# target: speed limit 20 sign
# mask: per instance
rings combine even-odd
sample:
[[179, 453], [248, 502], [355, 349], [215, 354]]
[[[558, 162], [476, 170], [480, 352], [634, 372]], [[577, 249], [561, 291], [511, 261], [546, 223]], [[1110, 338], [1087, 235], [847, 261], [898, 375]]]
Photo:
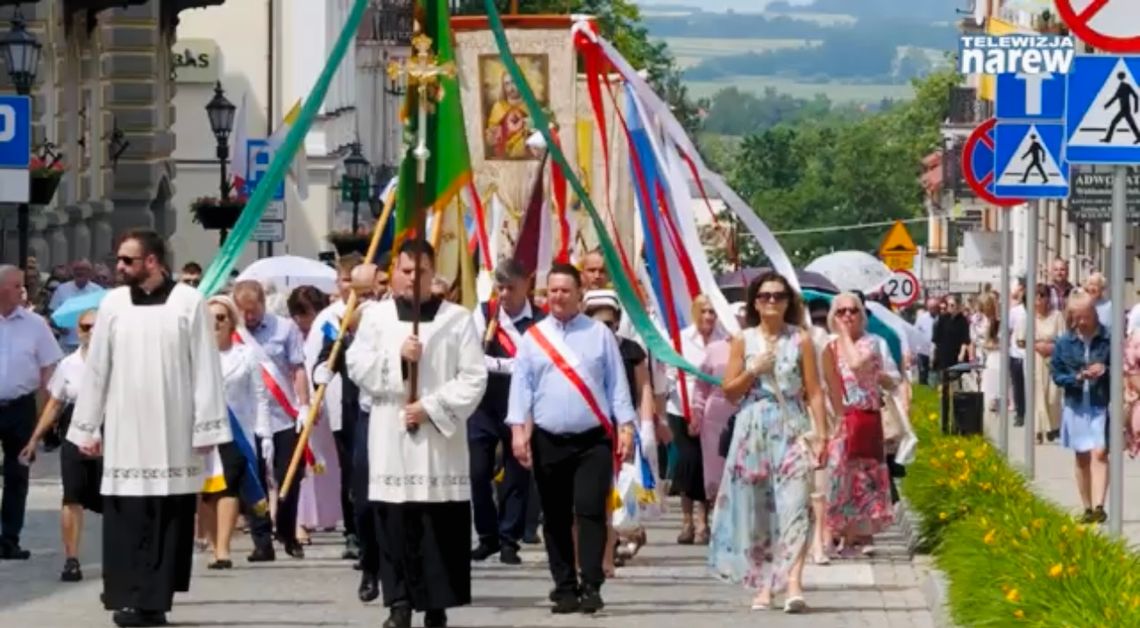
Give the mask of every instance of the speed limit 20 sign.
[[893, 276], [883, 285], [883, 290], [893, 306], [898, 307], [907, 307], [919, 299], [920, 285], [916, 276], [908, 270], [895, 270]]

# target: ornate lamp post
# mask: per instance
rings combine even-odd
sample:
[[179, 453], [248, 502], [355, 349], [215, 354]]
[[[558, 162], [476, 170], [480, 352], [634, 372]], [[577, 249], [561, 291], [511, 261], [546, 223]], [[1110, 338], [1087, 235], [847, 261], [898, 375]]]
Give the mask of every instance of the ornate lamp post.
[[[17, 7], [12, 19], [10, 30], [0, 44], [0, 50], [3, 54], [9, 76], [18, 94], [24, 96], [30, 95], [37, 73], [42, 51], [42, 45], [33, 34], [28, 32], [22, 15]], [[21, 203], [18, 207], [18, 264], [21, 269], [26, 270], [27, 266], [30, 220], [30, 209], [28, 203]]]
[[233, 127], [236, 108], [225, 96], [220, 81], [216, 84], [214, 96], [205, 107], [212, 132], [217, 142], [216, 153], [220, 166], [220, 186], [221, 200], [225, 201], [232, 189], [227, 174], [227, 164], [229, 157], [229, 149], [228, 140]]
[[353, 207], [352, 218], [352, 233], [356, 235], [359, 225], [359, 207], [363, 194], [368, 188], [371, 165], [361, 152], [361, 146], [359, 142], [354, 142], [351, 146], [351, 152], [344, 160], [345, 175], [342, 181], [342, 188], [348, 189]]

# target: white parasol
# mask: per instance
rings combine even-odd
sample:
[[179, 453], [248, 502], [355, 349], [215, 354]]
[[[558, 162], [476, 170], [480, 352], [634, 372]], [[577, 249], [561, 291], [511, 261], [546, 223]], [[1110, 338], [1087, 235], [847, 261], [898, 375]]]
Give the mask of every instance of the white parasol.
[[337, 274], [335, 270], [321, 262], [307, 258], [286, 255], [260, 259], [252, 264], [239, 275], [237, 280], [256, 280], [260, 282], [271, 282], [279, 289], [284, 292], [300, 286], [311, 285], [328, 294], [335, 294], [337, 290]]
[[881, 288], [892, 276], [892, 271], [878, 259], [867, 253], [860, 251], [841, 251], [819, 257], [806, 266], [804, 270], [820, 274], [825, 277], [842, 291], [859, 291], [865, 294], [869, 294]]

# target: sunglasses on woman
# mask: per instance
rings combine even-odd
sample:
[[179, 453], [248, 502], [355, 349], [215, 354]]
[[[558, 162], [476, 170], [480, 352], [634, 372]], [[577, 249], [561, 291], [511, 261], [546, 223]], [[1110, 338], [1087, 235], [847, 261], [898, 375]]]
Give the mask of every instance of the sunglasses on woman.
[[756, 300], [764, 302], [775, 303], [782, 302], [788, 299], [789, 294], [785, 291], [771, 292], [762, 291], [756, 293]]
[[90, 323], [82, 323], [78, 325], [78, 331], [86, 333], [92, 330], [94, 325]]
[[846, 316], [850, 315], [852, 316], [856, 315], [860, 313], [860, 309], [853, 307], [842, 307], [836, 309], [836, 316]]

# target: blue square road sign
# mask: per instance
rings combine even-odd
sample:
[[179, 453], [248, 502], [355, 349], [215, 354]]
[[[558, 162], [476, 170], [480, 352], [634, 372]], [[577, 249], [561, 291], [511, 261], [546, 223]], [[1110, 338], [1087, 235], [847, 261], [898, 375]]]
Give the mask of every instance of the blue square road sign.
[[1063, 120], [1065, 116], [1067, 78], [1066, 74], [1019, 74], [1001, 74], [996, 77], [996, 116], [999, 120], [1056, 121]]
[[1140, 83], [1136, 82], [1140, 74], [1140, 56], [1102, 56], [1080, 55], [1075, 57], [1072, 71], [1069, 76], [1066, 115], [1066, 139], [1065, 158], [1072, 163], [1085, 164], [1110, 164], [1123, 165], [1140, 163]]
[[30, 166], [31, 150], [31, 105], [30, 98], [26, 96], [0, 96], [0, 168], [13, 169], [26, 169]]
[[[245, 166], [246, 195], [251, 194], [267, 172], [274, 156], [274, 151], [266, 139], [248, 139], [247, 144], [247, 162]], [[285, 187], [283, 179], [275, 189], [271, 200], [278, 201], [285, 200]]]
[[999, 121], [995, 128], [995, 169], [994, 194], [1000, 198], [1039, 199], [1068, 197], [1070, 168], [1063, 155], [1064, 125], [1060, 123], [1003, 123]]

